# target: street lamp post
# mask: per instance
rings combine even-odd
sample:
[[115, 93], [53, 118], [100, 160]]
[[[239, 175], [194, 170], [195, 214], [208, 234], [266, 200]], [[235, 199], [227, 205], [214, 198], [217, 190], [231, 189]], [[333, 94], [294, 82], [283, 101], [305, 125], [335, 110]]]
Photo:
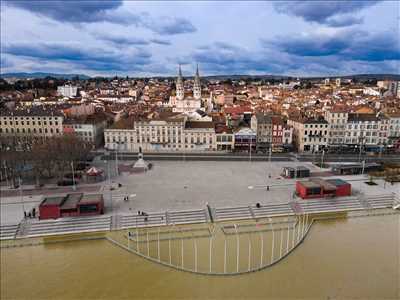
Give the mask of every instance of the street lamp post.
[[73, 184], [72, 188], [75, 192], [76, 188], [75, 179], [74, 170], [74, 166], [73, 161], [71, 161], [72, 177]]
[[109, 159], [105, 160], [105, 163], [107, 163], [107, 174], [108, 184], [109, 194], [110, 198], [111, 210], [113, 210], [112, 195], [111, 179], [110, 168], [109, 157], [110, 159], [108, 150], [104, 152], [105, 156]]
[[363, 141], [363, 132], [361, 131], [359, 139], [359, 156], [358, 161], [361, 162], [362, 151]]
[[21, 177], [19, 177], [19, 185], [20, 195], [22, 206], [23, 212], [25, 216], [25, 209], [23, 195], [22, 188], [22, 184]]
[[119, 142], [116, 142], [117, 146], [116, 145], [115, 156], [115, 164], [116, 176], [120, 175], [119, 174], [118, 165], [118, 154]]
[[5, 176], [6, 180], [6, 184], [9, 188], [11, 185], [9, 183], [8, 179], [7, 166], [5, 161], [3, 162], [4, 164]]
[[321, 161], [321, 168], [323, 168], [324, 157], [325, 153], [325, 149], [322, 150]]
[[252, 139], [250, 136], [249, 141], [249, 160], [251, 163], [251, 156], [252, 152], [251, 154], [252, 150], [251, 148], [252, 146]]

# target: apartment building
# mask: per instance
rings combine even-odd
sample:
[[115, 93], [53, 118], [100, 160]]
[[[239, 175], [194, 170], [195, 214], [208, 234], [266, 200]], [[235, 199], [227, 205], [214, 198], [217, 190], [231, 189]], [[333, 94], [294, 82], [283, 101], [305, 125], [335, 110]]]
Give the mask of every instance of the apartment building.
[[[272, 144], [272, 116], [269, 114], [257, 113], [251, 117], [251, 129], [255, 132], [257, 137], [256, 140], [256, 151], [268, 151]], [[276, 135], [279, 130], [275, 130]]]
[[348, 114], [347, 109], [343, 108], [333, 108], [325, 112], [325, 119], [329, 124], [330, 133], [329, 134], [328, 141], [329, 145], [335, 146], [336, 145], [342, 145], [345, 141], [346, 131], [348, 119]]
[[292, 145], [293, 130], [290, 126], [286, 125], [280, 116], [273, 116], [271, 117], [272, 123], [272, 150], [275, 151], [283, 151], [286, 147], [286, 149], [290, 149]]
[[106, 127], [107, 123], [106, 119], [104, 115], [94, 114], [95, 115], [90, 115], [79, 118], [65, 118], [63, 125], [63, 134], [76, 134], [80, 139], [93, 145], [93, 147], [98, 147], [103, 144], [104, 132], [104, 128]]
[[216, 142], [217, 150], [220, 151], [233, 151], [234, 149], [234, 142], [235, 144], [234, 135], [232, 129], [229, 128], [225, 126], [221, 126], [216, 128]]
[[393, 113], [391, 114], [387, 114], [387, 116], [389, 119], [389, 130], [388, 137], [391, 138], [400, 138], [400, 113]]
[[245, 127], [240, 129], [234, 133], [234, 147], [235, 151], [239, 151], [246, 152], [256, 151], [257, 139], [257, 135], [256, 133], [253, 129]]
[[329, 133], [330, 131], [328, 122], [324, 119], [299, 118], [301, 119], [289, 119], [287, 124], [293, 127], [293, 141], [295, 146], [299, 152], [312, 152], [321, 151], [328, 146]]
[[389, 118], [383, 115], [370, 114], [370, 113], [365, 114], [349, 113], [348, 118], [346, 133], [345, 143], [349, 145], [384, 145], [388, 143], [389, 127]]
[[41, 106], [37, 106], [28, 109], [24, 108], [18, 108], [10, 110], [8, 109], [4, 109], [0, 110], [0, 136], [12, 136], [28, 138], [41, 137], [49, 137], [62, 135], [63, 131], [63, 124], [64, 116], [60, 111], [48, 108], [42, 108]]
[[71, 98], [76, 97], [78, 92], [78, 87], [70, 85], [63, 85], [65, 86], [61, 86], [57, 87], [57, 91], [58, 95]]

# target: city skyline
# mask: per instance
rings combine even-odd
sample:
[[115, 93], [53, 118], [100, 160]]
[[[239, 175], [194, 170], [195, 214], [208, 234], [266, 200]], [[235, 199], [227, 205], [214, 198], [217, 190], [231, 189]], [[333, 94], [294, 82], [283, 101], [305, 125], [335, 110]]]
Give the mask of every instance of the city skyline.
[[37, 1], [33, 3], [26, 1], [4, 1], [1, 5], [1, 73], [22, 72], [77, 73], [92, 76], [176, 76], [178, 63], [182, 65], [184, 76], [192, 76], [198, 62], [202, 76], [244, 74], [252, 75], [325, 76], [382, 73], [398, 74], [400, 60], [398, 22], [399, 4], [393, 1], [269, 2], [173, 2], [87, 1], [80, 2], [70, 1], [66, 4], [59, 1]]

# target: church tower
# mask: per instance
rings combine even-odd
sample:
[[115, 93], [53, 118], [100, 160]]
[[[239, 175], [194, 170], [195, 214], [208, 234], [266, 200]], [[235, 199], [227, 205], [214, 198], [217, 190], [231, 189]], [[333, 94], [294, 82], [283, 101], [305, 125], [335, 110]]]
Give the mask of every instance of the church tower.
[[201, 85], [199, 73], [198, 65], [197, 63], [196, 74], [194, 79], [193, 92], [193, 97], [198, 100], [201, 99]]
[[184, 98], [184, 87], [182, 75], [181, 67], [179, 64], [179, 69], [178, 76], [176, 82], [176, 96], [177, 100], [183, 100]]

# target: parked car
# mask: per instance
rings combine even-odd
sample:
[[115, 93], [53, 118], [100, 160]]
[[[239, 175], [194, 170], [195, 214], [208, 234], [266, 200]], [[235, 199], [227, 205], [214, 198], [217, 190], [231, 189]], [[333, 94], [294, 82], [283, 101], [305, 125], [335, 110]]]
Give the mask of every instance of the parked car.
[[88, 163], [78, 163], [75, 168], [75, 170], [79, 171], [83, 171], [84, 170], [91, 165]]
[[[69, 180], [63, 179], [65, 180], [61, 180], [57, 182], [57, 185], [60, 186], [70, 186], [74, 184], [73, 180]], [[76, 180], [75, 183], [76, 184], [77, 184]]]
[[[82, 178], [82, 174], [78, 173], [74, 173], [74, 178], [76, 179], [80, 179]], [[72, 173], [67, 173], [63, 176], [68, 179], [72, 179], [73, 175], [72, 177]]]

